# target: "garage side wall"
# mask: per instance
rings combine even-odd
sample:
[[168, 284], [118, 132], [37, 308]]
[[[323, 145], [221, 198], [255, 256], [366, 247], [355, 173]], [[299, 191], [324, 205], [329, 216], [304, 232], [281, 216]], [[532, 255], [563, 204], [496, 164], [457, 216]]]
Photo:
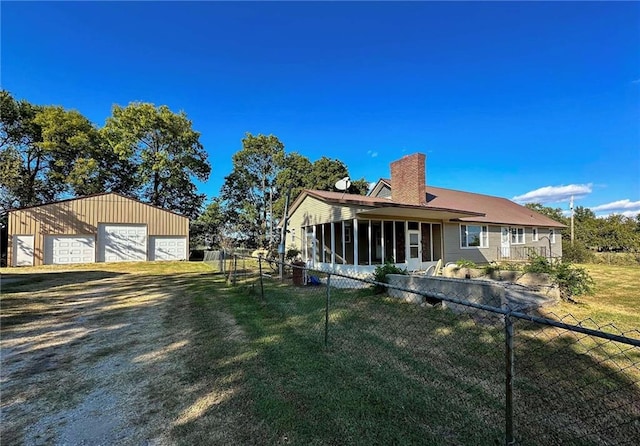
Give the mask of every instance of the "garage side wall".
[[34, 235], [34, 265], [42, 265], [44, 261], [44, 238], [48, 235], [92, 235], [97, 238], [98, 224], [103, 223], [132, 224], [147, 224], [147, 236], [179, 236], [188, 237], [189, 231], [189, 222], [188, 218], [115, 194], [104, 194], [33, 207], [9, 212], [8, 219], [9, 238], [8, 245], [8, 265], [13, 265], [13, 250], [12, 241], [14, 235]]

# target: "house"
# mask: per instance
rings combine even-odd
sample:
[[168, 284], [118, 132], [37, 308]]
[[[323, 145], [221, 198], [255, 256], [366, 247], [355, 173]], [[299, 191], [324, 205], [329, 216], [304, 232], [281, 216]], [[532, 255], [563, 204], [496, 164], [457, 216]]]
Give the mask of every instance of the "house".
[[187, 260], [189, 225], [188, 218], [116, 193], [103, 193], [8, 211], [8, 227], [7, 266], [30, 266], [34, 265], [159, 260]]
[[564, 225], [504, 198], [435, 187], [426, 184], [426, 156], [417, 152], [391, 163], [391, 178], [379, 180], [367, 196], [305, 189], [295, 200], [289, 213], [286, 247], [300, 250], [305, 260], [315, 268], [340, 272], [371, 272], [376, 266], [389, 261], [410, 271], [424, 270], [441, 260], [444, 264], [464, 259], [479, 263], [505, 260], [526, 259], [532, 254], [548, 257], [562, 257], [561, 236], [557, 233]]

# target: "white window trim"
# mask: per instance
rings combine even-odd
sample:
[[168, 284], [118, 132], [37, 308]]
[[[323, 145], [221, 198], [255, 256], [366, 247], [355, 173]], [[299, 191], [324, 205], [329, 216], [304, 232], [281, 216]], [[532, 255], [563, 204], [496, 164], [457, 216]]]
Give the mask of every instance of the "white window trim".
[[532, 230], [532, 241], [534, 242], [539, 241], [539, 232], [537, 227], [533, 227]]
[[555, 229], [551, 228], [549, 230], [549, 238], [552, 244], [555, 244], [556, 242], [556, 236]]
[[[521, 245], [526, 243], [525, 236], [525, 228], [523, 227], [511, 227], [510, 230], [510, 241], [512, 245]], [[522, 233], [522, 236], [521, 241], [517, 241], [519, 237], [518, 233], [521, 229]], [[516, 232], [516, 241], [514, 241], [514, 236], [513, 231], [515, 230]]]
[[[460, 249], [484, 249], [489, 247], [488, 225], [469, 224], [459, 224], [459, 241]], [[481, 228], [480, 237], [480, 246], [463, 246], [462, 241], [463, 240], [462, 233], [462, 226], [468, 227], [469, 226], [476, 226]], [[467, 241], [468, 243], [468, 236]]]

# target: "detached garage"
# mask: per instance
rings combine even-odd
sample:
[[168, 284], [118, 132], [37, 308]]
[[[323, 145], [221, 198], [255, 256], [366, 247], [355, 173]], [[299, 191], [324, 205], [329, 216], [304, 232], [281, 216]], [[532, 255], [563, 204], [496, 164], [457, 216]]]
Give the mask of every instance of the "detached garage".
[[172, 212], [114, 193], [105, 193], [9, 211], [8, 219], [8, 266], [27, 266], [47, 264], [61, 264], [161, 260], [186, 260], [188, 253], [188, 240], [189, 222], [187, 218]]

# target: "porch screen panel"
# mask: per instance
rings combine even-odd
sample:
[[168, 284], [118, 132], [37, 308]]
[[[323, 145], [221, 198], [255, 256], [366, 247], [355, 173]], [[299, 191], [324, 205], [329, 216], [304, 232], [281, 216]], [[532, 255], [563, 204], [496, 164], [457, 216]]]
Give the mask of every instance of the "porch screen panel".
[[421, 223], [421, 233], [422, 255], [422, 261], [425, 262], [432, 261], [431, 244], [431, 225], [428, 223]]
[[315, 262], [323, 262], [323, 246], [324, 244], [322, 230], [322, 225], [315, 225], [316, 236], [315, 241]]
[[405, 238], [405, 222], [395, 222], [395, 230], [396, 240], [395, 244], [396, 248], [396, 256], [395, 263], [403, 263], [406, 261]]
[[342, 232], [342, 221], [333, 223], [334, 228], [335, 244], [335, 262], [338, 264], [342, 264], [346, 263], [344, 257], [344, 252]]
[[323, 235], [324, 233], [323, 244], [324, 262], [331, 263], [332, 252], [331, 245], [331, 223], [326, 223], [322, 225], [323, 227]]
[[383, 264], [382, 239], [382, 221], [371, 221], [371, 237], [370, 244], [372, 264]]
[[313, 227], [306, 227], [305, 230], [305, 246], [304, 261], [313, 260], [313, 246], [314, 242], [313, 231]]
[[345, 254], [346, 264], [354, 265], [354, 246], [355, 244], [353, 238], [353, 232], [354, 234], [353, 228], [352, 221], [345, 221], [344, 224]]
[[393, 228], [394, 226], [392, 221], [383, 221], [384, 243], [384, 261], [394, 261], [394, 245]]
[[358, 263], [361, 265], [369, 265], [369, 242], [368, 238], [369, 228], [369, 220], [358, 220], [358, 238], [357, 242], [358, 256]]
[[442, 257], [442, 226], [439, 224], [432, 224], [433, 251], [433, 261], [439, 261]]

